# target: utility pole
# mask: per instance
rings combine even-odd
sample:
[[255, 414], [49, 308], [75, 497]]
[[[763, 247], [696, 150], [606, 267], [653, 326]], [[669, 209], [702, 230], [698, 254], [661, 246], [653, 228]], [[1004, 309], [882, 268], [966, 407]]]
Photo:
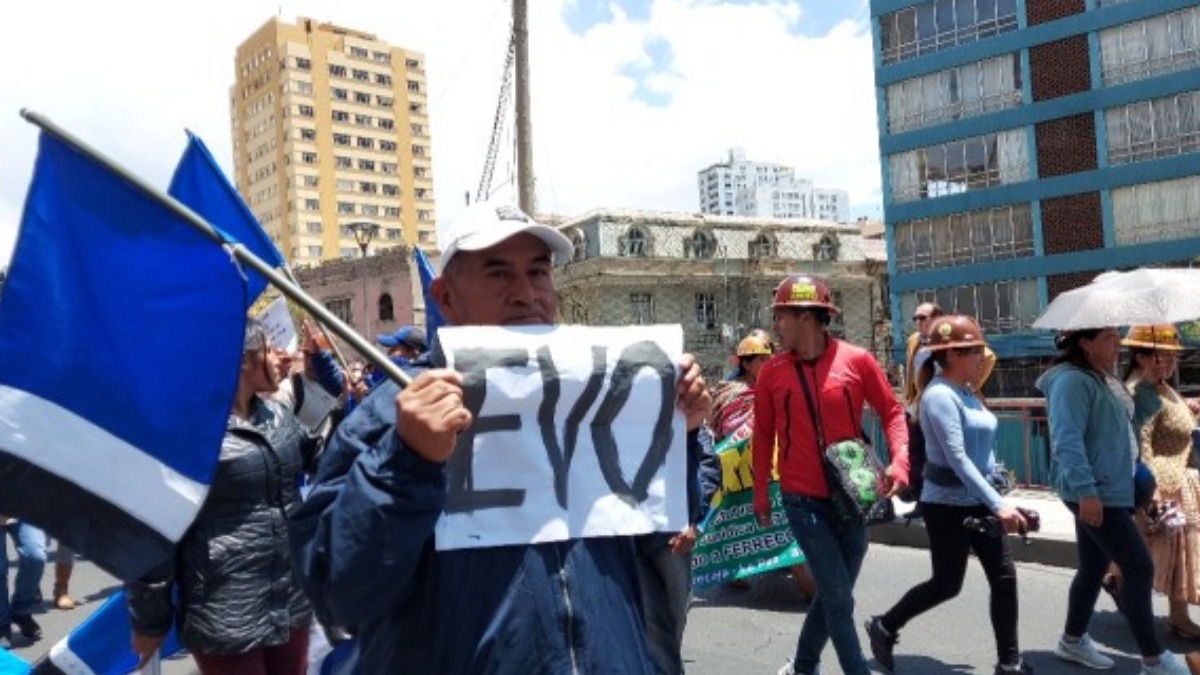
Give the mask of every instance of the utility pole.
[[515, 103], [518, 186], [518, 204], [522, 211], [532, 216], [536, 216], [536, 197], [534, 183], [529, 79], [528, 37], [526, 0], [513, 0], [513, 13], [512, 24], [515, 53], [515, 82], [516, 98]]

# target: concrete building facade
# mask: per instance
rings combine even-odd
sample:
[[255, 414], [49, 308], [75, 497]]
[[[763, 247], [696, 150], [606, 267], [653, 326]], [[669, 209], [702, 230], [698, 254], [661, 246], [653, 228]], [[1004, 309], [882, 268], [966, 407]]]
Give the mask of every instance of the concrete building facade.
[[932, 299], [949, 311], [976, 315], [1002, 361], [987, 386], [989, 395], [1037, 396], [1032, 382], [1053, 350], [1051, 333], [1030, 328], [1047, 301], [1106, 270], [1151, 265], [1186, 265], [1200, 253], [1200, 173], [1195, 154], [1200, 148], [1200, 12], [1198, 0], [871, 0], [893, 331], [898, 341], [912, 328], [907, 319], [918, 303]]
[[554, 272], [561, 297], [560, 322], [594, 325], [680, 323], [684, 329], [686, 350], [696, 355], [709, 378], [719, 378], [728, 367], [727, 360], [738, 340], [753, 328], [771, 329], [773, 291], [786, 275], [800, 271], [826, 276], [843, 313], [836, 318], [832, 329], [854, 343], [872, 350], [886, 368], [890, 349], [883, 278], [884, 260], [867, 256], [859, 227], [812, 220], [762, 219], [645, 211], [597, 210], [557, 226], [575, 242], [575, 259]]
[[389, 45], [368, 33], [300, 17], [293, 25], [273, 17], [244, 41], [235, 52], [235, 84], [229, 89], [236, 187], [289, 263], [303, 265], [361, 255], [353, 223], [368, 222], [379, 226], [368, 251], [406, 244], [432, 250], [435, 242], [432, 154], [426, 98], [425, 59], [420, 53]]
[[796, 177], [793, 168], [778, 164], [747, 160], [743, 148], [730, 149], [728, 161], [711, 165], [698, 173], [698, 188], [701, 213], [713, 215], [732, 215], [759, 218], [787, 219], [794, 218], [820, 220], [841, 223], [849, 222], [849, 198], [846, 190], [815, 188], [811, 180]]

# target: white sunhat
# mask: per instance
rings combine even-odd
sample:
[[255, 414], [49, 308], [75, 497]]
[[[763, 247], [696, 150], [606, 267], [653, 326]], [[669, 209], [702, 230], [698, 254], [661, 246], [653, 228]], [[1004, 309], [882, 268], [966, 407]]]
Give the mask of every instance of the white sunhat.
[[541, 239], [550, 249], [554, 264], [562, 264], [571, 259], [574, 249], [572, 242], [558, 230], [537, 222], [513, 205], [482, 202], [469, 207], [447, 226], [439, 229], [437, 240], [441, 253], [441, 271], [445, 270], [453, 257], [459, 251], [473, 251], [482, 250], [498, 244], [519, 233], [529, 233]]

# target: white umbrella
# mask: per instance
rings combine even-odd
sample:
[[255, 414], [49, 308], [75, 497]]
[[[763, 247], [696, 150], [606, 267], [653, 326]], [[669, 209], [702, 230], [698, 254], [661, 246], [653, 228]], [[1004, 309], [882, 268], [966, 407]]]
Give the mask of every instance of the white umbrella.
[[1109, 272], [1099, 275], [1092, 283], [1063, 293], [1056, 297], [1033, 324], [1033, 328], [1068, 330], [1139, 324], [1179, 323], [1200, 318], [1200, 269], [1176, 268], [1143, 268], [1128, 272]]

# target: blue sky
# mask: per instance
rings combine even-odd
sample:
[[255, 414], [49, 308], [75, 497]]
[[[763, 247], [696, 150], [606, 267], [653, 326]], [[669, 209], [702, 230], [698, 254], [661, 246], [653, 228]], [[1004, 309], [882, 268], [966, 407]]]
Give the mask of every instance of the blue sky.
[[[787, 164], [820, 187], [848, 189], [853, 215], [880, 215], [880, 174], [867, 0], [531, 0], [529, 17], [536, 184], [540, 210], [571, 218], [601, 207], [695, 212], [698, 208], [696, 173], [741, 146], [752, 159]], [[185, 128], [201, 136], [228, 174], [233, 167], [228, 108], [236, 46], [273, 16], [289, 22], [308, 17], [363, 31], [426, 56], [437, 220], [451, 222], [478, 183], [491, 130], [509, 29], [509, 3], [499, 0], [381, 3], [376, 0], [240, 0], [236, 3], [183, 4], [158, 0], [57, 0], [12, 4], [6, 17], [15, 26], [55, 26], [55, 49], [47, 49], [43, 30], [14, 31], [0, 42], [0, 61], [11, 64], [0, 94], [0, 265], [9, 256], [36, 152], [36, 130], [17, 116], [23, 106], [42, 113], [150, 182], [165, 186], [186, 142]], [[496, 165], [497, 189], [514, 191], [512, 152], [503, 152]], [[138, 16], [138, 22], [116, 21], [117, 16]]]

